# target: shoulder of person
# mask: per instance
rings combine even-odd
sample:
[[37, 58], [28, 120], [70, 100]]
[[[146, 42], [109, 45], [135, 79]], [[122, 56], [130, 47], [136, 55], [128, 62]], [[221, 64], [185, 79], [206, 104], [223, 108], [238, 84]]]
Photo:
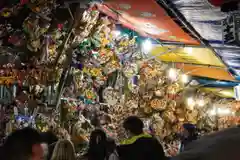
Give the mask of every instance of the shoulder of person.
[[117, 152], [118, 151], [115, 151], [111, 154], [110, 155], [108, 159], [109, 160], [119, 160], [119, 156]]
[[140, 142], [145, 143], [143, 142], [148, 143], [153, 143], [160, 142], [154, 137], [141, 137], [143, 138], [139, 138], [136, 142], [139, 142], [142, 143]]

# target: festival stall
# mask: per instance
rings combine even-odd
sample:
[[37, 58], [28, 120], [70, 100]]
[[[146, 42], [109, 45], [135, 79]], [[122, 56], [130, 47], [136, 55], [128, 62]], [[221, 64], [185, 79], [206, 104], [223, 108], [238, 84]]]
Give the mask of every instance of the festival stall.
[[[143, 119], [146, 131], [157, 136], [165, 145], [166, 152], [173, 155], [178, 146], [177, 135], [181, 130], [181, 125], [186, 122], [195, 124], [199, 128], [203, 129], [225, 128], [236, 124], [240, 121], [236, 116], [239, 112], [239, 104], [231, 97], [223, 98], [200, 84], [200, 80], [193, 75], [193, 69], [189, 72], [188, 67], [167, 58], [157, 56], [157, 51], [162, 50], [168, 54], [170, 49], [172, 54], [182, 52], [174, 50], [172, 46], [167, 48], [157, 44], [157, 37], [151, 36], [141, 36], [132, 29], [123, 30], [123, 26], [117, 24], [116, 19], [108, 14], [101, 4], [97, 3], [78, 5], [74, 2], [59, 3], [41, 0], [42, 1], [22, 1], [1, 10], [2, 22], [0, 27], [1, 47], [1, 56], [6, 59], [1, 62], [0, 95], [2, 99], [9, 99], [0, 108], [1, 122], [7, 122], [6, 129], [6, 134], [11, 133], [14, 129], [26, 126], [31, 126], [43, 131], [50, 127], [54, 127], [59, 136], [71, 138], [75, 144], [82, 144], [88, 141], [89, 134], [95, 128], [100, 127], [104, 129], [108, 135], [114, 138], [118, 143], [126, 137], [121, 124], [124, 119], [131, 115], [137, 115]], [[194, 39], [184, 41], [199, 44]], [[16, 16], [19, 12], [25, 16]], [[207, 52], [206, 50], [206, 57], [210, 57]], [[223, 65], [219, 61], [219, 67]], [[233, 78], [227, 74], [227, 78]]]

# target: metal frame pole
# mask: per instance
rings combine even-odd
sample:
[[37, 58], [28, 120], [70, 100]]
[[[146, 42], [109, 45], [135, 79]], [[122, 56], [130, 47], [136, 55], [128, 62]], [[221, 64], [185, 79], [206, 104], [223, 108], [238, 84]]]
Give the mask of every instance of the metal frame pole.
[[66, 58], [67, 56], [67, 58], [62, 72], [59, 84], [57, 89], [56, 102], [56, 109], [58, 109], [60, 104], [61, 98], [62, 95], [64, 90], [64, 86], [69, 75], [71, 69], [70, 65], [71, 67], [72, 59], [72, 55], [73, 49], [71, 48], [69, 48], [67, 52]]

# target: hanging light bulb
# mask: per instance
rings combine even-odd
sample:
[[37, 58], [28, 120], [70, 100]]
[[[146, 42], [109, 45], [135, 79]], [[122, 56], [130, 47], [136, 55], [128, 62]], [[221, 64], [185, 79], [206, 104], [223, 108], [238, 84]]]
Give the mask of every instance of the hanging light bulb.
[[152, 50], [153, 46], [152, 42], [148, 39], [142, 42], [142, 50], [146, 53], [150, 52]]
[[191, 47], [185, 47], [184, 50], [187, 54], [192, 54], [193, 52], [193, 48]]
[[202, 99], [201, 99], [197, 101], [198, 106], [203, 107], [205, 105], [205, 101]]
[[181, 75], [181, 82], [185, 84], [186, 83], [189, 81], [189, 76], [185, 74]]
[[195, 102], [193, 98], [192, 97], [188, 97], [190, 98], [187, 98], [187, 105], [190, 106], [194, 106], [195, 104]]
[[168, 72], [168, 78], [173, 81], [175, 81], [177, 79], [178, 75], [177, 74], [177, 70], [174, 68], [170, 68]]
[[213, 109], [208, 112], [210, 116], [213, 116], [217, 114], [217, 110], [214, 106]]

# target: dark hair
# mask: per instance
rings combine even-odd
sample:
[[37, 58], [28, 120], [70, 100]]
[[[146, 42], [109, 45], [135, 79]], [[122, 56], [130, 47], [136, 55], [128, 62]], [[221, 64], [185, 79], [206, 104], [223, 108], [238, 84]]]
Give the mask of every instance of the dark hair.
[[136, 116], [131, 116], [129, 117], [124, 121], [123, 126], [125, 129], [129, 131], [133, 134], [138, 135], [143, 133], [143, 130], [144, 124], [141, 119]]
[[30, 128], [23, 128], [25, 129], [17, 130], [15, 131], [8, 136], [3, 146], [3, 154], [4, 160], [16, 160], [14, 159], [22, 160], [29, 159], [29, 158], [32, 154], [32, 148], [34, 144], [41, 144], [41, 136], [38, 132], [37, 130]]
[[184, 129], [187, 130], [190, 136], [194, 136], [197, 132], [197, 129], [195, 125], [190, 123], [184, 123], [183, 126]]
[[99, 160], [103, 160], [108, 156], [107, 152], [107, 137], [105, 133], [105, 132], [100, 129], [97, 129], [93, 131], [90, 136], [89, 147], [87, 155], [89, 160], [94, 160], [98, 159]]

